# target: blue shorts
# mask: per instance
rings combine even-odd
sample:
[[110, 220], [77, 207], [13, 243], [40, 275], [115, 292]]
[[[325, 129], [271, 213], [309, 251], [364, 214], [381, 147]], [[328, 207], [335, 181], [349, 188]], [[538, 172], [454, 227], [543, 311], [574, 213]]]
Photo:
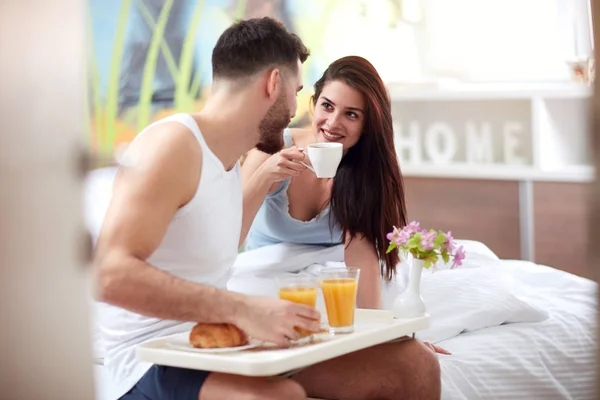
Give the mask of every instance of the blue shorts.
[[153, 365], [129, 392], [122, 396], [120, 400], [166, 400], [170, 399], [193, 400], [198, 400], [201, 387], [210, 373], [211, 372], [172, 367]]

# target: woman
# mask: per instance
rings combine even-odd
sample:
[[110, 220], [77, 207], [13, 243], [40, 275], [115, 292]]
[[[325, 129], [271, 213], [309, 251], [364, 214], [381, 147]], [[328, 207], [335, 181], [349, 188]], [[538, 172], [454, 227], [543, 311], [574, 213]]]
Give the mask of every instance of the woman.
[[[406, 224], [406, 212], [402, 177], [394, 145], [390, 98], [383, 82], [373, 65], [362, 57], [348, 56], [333, 62], [314, 85], [315, 95], [310, 99], [314, 110], [312, 129], [289, 129], [284, 132], [285, 149], [271, 156], [254, 149], [248, 155], [241, 170], [244, 189], [244, 210], [243, 237], [252, 223], [247, 242], [247, 249], [283, 242], [329, 245], [345, 243], [344, 257], [346, 265], [359, 267], [361, 271], [357, 302], [360, 308], [381, 308], [381, 277], [391, 281], [399, 260], [397, 250], [386, 254], [387, 244], [386, 233]], [[303, 150], [313, 142], [337, 142], [342, 144], [344, 156], [333, 179], [319, 179], [299, 161], [310, 163]]]

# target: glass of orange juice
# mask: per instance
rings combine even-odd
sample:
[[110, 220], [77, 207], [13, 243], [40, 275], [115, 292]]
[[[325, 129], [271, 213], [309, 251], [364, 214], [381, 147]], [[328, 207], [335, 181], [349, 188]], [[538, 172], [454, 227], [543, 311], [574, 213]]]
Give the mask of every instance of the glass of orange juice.
[[[304, 276], [290, 276], [286, 277], [278, 278], [279, 290], [279, 298], [285, 300], [309, 306], [315, 308], [316, 306], [318, 282], [316, 277]], [[313, 333], [314, 332], [296, 327], [295, 330], [299, 333], [301, 338], [312, 337]]]
[[322, 270], [319, 274], [319, 279], [321, 288], [324, 298], [331, 334], [339, 334], [352, 333], [354, 330], [354, 318], [358, 284], [360, 272], [358, 268], [349, 267], [347, 268], [335, 268]]

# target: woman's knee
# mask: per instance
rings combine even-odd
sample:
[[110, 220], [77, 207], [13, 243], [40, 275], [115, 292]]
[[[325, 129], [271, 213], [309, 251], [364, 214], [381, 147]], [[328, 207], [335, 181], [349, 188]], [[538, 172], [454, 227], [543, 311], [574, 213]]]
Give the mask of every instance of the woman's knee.
[[417, 340], [414, 340], [416, 343], [415, 347], [419, 347], [415, 350], [418, 354], [417, 360], [419, 360], [418, 365], [421, 370], [421, 373], [425, 373], [429, 376], [438, 380], [440, 379], [440, 369], [439, 360], [437, 354], [428, 347], [422, 342]]
[[299, 383], [289, 379], [284, 379], [273, 382], [263, 378], [254, 378], [215, 373], [209, 375], [199, 394], [199, 400], [233, 399], [238, 400], [273, 400], [277, 399], [292, 400], [306, 400], [307, 396], [305, 391]]
[[398, 355], [394, 359], [402, 361], [394, 366], [404, 371], [402, 372], [421, 376], [431, 376], [435, 378], [439, 377], [440, 373], [440, 369], [437, 354], [435, 353], [421, 341], [417, 340], [409, 340], [401, 344], [397, 350]]
[[283, 379], [273, 383], [271, 383], [268, 391], [261, 391], [261, 393], [257, 393], [248, 397], [248, 400], [282, 400], [280, 399], [289, 400], [307, 400], [307, 395], [301, 384], [289, 379]]
[[289, 400], [293, 399], [294, 400], [298, 399], [299, 400], [306, 400], [307, 396], [306, 392], [302, 386], [298, 383], [290, 379], [286, 379], [281, 381], [282, 387], [281, 391], [284, 395], [284, 397], [279, 397], [283, 399]]
[[422, 399], [439, 399], [441, 394], [441, 377], [439, 361], [437, 354], [419, 340], [413, 340], [410, 344], [410, 368], [404, 368], [404, 372], [409, 374], [405, 389], [408, 393], [413, 392], [413, 395], [417, 395]]

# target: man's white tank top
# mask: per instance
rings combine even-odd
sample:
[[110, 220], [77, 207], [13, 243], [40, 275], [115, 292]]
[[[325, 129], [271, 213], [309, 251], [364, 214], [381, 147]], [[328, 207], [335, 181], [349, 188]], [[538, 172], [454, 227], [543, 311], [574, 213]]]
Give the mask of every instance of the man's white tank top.
[[[202, 151], [202, 170], [197, 190], [191, 201], [177, 211], [160, 245], [147, 261], [152, 265], [182, 279], [225, 289], [230, 275], [230, 270], [237, 256], [242, 217], [242, 195], [239, 161], [231, 171], [226, 170], [221, 162], [207, 145], [194, 119], [189, 114], [177, 114], [156, 122], [140, 132], [136, 139], [157, 124], [174, 121], [185, 125], [197, 139]], [[152, 365], [136, 361], [135, 347], [146, 340], [189, 330], [194, 324], [151, 318], [103, 303], [99, 307], [99, 323], [106, 351], [104, 363], [110, 374], [112, 382], [110, 392], [111, 398], [117, 399], [129, 391]], [[127, 152], [122, 159], [127, 160]]]

